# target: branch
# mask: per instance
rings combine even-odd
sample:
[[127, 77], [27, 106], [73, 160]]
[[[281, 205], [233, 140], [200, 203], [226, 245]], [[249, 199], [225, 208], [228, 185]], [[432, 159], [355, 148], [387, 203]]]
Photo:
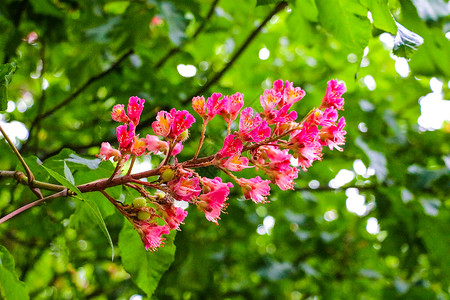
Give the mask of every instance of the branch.
[[0, 130], [3, 135], [11, 148], [18, 158], [25, 170], [27, 174], [28, 178], [28, 184], [31, 184], [34, 180], [34, 176], [31, 171], [30, 169], [17, 149], [5, 132], [1, 126], [0, 124]]
[[0, 170], [0, 178], [5, 177], [11, 177], [18, 181], [18, 182], [22, 184], [27, 185], [31, 188], [36, 188], [55, 191], [60, 191], [65, 189], [65, 187], [61, 185], [58, 185], [40, 181], [36, 180], [33, 180], [30, 184], [28, 178], [23, 172], [19, 171], [10, 171]]
[[270, 19], [276, 14], [283, 9], [288, 5], [286, 1], [280, 1], [277, 5], [266, 17], [263, 21], [247, 38], [241, 46], [233, 55], [229, 62], [225, 65], [223, 69], [219, 72], [206, 84], [189, 97], [182, 101], [183, 104], [187, 104], [194, 96], [199, 95], [205, 92], [213, 85], [223, 76], [255, 38]]

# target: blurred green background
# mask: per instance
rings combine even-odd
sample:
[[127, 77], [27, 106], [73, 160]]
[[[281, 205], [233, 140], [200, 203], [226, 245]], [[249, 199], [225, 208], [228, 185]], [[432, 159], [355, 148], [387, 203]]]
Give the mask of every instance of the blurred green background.
[[[148, 254], [123, 225], [125, 219], [98, 193], [88, 195], [99, 206], [116, 248], [116, 258], [112, 261], [108, 242], [81, 202], [74, 199], [58, 199], [24, 213], [0, 226], [0, 270], [1, 296], [9, 299], [92, 299], [138, 299], [149, 297], [156, 299], [450, 299], [450, 103], [450, 49], [450, 4], [443, 0], [377, 0], [209, 1], [3, 0], [0, 4], [0, 61], [3, 65], [0, 80], [4, 88], [9, 70], [16, 66], [4, 103], [8, 110], [0, 114], [0, 123], [14, 141], [39, 180], [51, 180], [39, 163], [62, 173], [62, 160], [70, 167], [77, 184], [109, 176], [112, 165], [94, 160], [103, 140], [115, 145], [115, 124], [109, 116], [114, 104], [125, 104], [132, 94], [147, 99], [138, 132], [143, 136], [151, 131], [150, 125], [158, 110], [174, 108], [191, 110], [190, 99], [195, 95], [243, 93], [246, 105], [260, 111], [259, 95], [277, 79], [289, 80], [306, 91], [306, 97], [294, 106], [300, 117], [319, 104], [325, 92], [327, 81], [334, 78], [345, 81], [347, 88], [345, 110], [347, 141], [343, 152], [325, 150], [323, 161], [315, 162], [308, 172], [300, 172], [294, 191], [273, 190], [268, 203], [257, 205], [244, 199], [237, 189], [231, 192], [227, 212], [215, 226], [192, 206], [172, 245], [172, 237], [158, 253]], [[36, 199], [29, 189], [10, 179], [0, 179], [0, 216]], [[211, 155], [221, 148], [226, 131], [223, 121], [216, 118], [208, 127], [207, 136], [201, 155]], [[20, 170], [21, 166], [4, 139], [0, 137], [0, 170]], [[198, 118], [179, 160], [189, 159], [195, 151], [201, 128]], [[111, 192], [128, 204], [135, 196], [128, 191], [117, 188]], [[139, 167], [147, 168], [159, 160], [155, 157], [142, 160]], [[215, 169], [205, 169], [202, 176], [219, 176]]]

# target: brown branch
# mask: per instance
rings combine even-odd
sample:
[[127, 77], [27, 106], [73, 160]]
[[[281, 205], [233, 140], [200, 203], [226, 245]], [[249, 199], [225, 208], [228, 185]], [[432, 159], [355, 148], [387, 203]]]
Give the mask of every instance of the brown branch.
[[205, 92], [221, 78], [235, 62], [254, 39], [260, 32], [266, 24], [272, 17], [283, 9], [288, 5], [286, 1], [280, 1], [277, 5], [266, 17], [260, 25], [254, 30], [251, 33], [244, 42], [239, 48], [233, 55], [229, 62], [224, 66], [220, 72], [219, 72], [203, 86], [189, 97], [182, 101], [183, 104], [187, 104], [192, 98]]

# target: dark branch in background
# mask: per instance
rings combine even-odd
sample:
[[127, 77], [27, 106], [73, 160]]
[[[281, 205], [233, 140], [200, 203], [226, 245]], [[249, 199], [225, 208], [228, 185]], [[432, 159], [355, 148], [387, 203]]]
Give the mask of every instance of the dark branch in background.
[[168, 53], [165, 55], [155, 64], [154, 69], [160, 69], [168, 60], [171, 57], [177, 53], [189, 42], [190, 42], [194, 41], [199, 34], [203, 31], [207, 23], [213, 15], [215, 8], [220, 0], [215, 0], [211, 5], [211, 6], [206, 17], [205, 17], [203, 21], [191, 38], [187, 40], [181, 45], [177, 47], [170, 49]]
[[109, 74], [119, 67], [120, 64], [135, 51], [131, 49], [124, 54], [112, 65], [108, 69], [97, 75], [92, 77], [73, 93], [71, 94], [65, 99], [57, 105], [51, 109], [44, 113], [37, 115], [30, 126], [29, 133], [30, 138], [27, 141], [22, 148], [22, 150], [25, 149], [31, 139], [32, 134], [34, 129], [39, 126], [40, 122], [44, 119], [50, 116], [73, 101], [79, 95], [85, 90], [92, 84], [97, 81]]
[[283, 1], [278, 3], [276, 7], [269, 13], [263, 21], [247, 38], [241, 46], [233, 55], [229, 62], [225, 65], [221, 71], [219, 72], [212, 78], [203, 86], [189, 97], [182, 101], [183, 104], [186, 104], [190, 102], [192, 98], [205, 92], [221, 78], [228, 70], [240, 56], [244, 51], [251, 43], [270, 19], [276, 14], [283, 9], [288, 5], [286, 1]]

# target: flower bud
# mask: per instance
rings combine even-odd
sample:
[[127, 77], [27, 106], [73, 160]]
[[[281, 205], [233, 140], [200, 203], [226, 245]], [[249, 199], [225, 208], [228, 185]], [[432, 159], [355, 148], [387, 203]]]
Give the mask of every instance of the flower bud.
[[147, 201], [146, 200], [144, 197], [138, 197], [133, 200], [133, 207], [138, 208], [144, 207], [145, 206]]
[[189, 130], [187, 129], [185, 130], [177, 137], [177, 141], [180, 142], [184, 142], [189, 136]]
[[155, 196], [159, 199], [163, 199], [166, 195], [164, 192], [160, 191], [159, 191], [155, 193]]
[[138, 219], [143, 221], [149, 219], [150, 217], [151, 216], [149, 212], [145, 211], [139, 211], [137, 214]]
[[175, 177], [175, 171], [169, 168], [165, 169], [161, 174], [161, 177], [163, 180], [167, 182], [171, 180]]

